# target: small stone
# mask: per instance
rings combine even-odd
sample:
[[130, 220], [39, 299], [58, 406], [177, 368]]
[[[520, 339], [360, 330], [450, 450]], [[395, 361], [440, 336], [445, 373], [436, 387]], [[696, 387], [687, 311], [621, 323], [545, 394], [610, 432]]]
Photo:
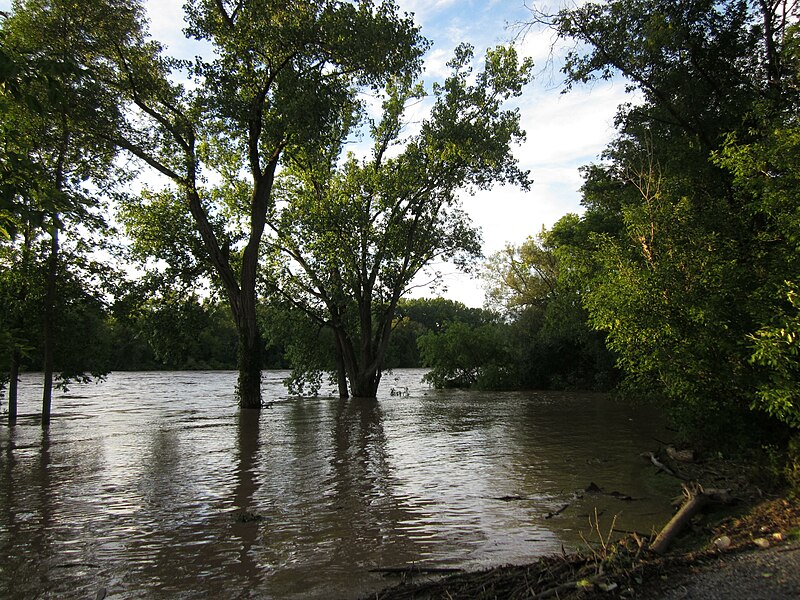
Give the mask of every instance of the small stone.
[[777, 532], [772, 534], [772, 540], [780, 542], [784, 540], [783, 534], [781, 532]]
[[731, 545], [731, 540], [729, 536], [725, 535], [717, 538], [713, 541], [713, 545], [719, 550], [724, 550], [728, 549]]
[[758, 547], [762, 549], [766, 549], [770, 547], [770, 541], [765, 538], [758, 538], [753, 540], [754, 544]]

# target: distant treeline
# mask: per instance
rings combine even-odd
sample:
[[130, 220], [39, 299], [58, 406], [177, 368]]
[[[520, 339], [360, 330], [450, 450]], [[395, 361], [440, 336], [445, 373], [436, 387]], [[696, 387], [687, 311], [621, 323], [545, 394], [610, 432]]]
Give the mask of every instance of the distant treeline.
[[[530, 310], [513, 319], [496, 311], [468, 307], [461, 303], [441, 298], [400, 300], [385, 368], [431, 367], [430, 381], [439, 387], [526, 388], [564, 388], [605, 389], [616, 381], [616, 370], [600, 336], [583, 327], [580, 336], [556, 333]], [[57, 355], [64, 358], [56, 367], [67, 376], [77, 371], [98, 373], [145, 370], [235, 370], [237, 335], [228, 307], [217, 301], [192, 297], [147, 303], [134, 309], [124, 303], [105, 308], [100, 302], [85, 301], [71, 307], [73, 315], [59, 322], [66, 329], [59, 338], [65, 347]], [[334, 339], [330, 331], [311, 322], [302, 312], [288, 308], [265, 306], [260, 309], [265, 335], [263, 369], [296, 369], [298, 380], [308, 379], [312, 372], [335, 371]], [[42, 364], [42, 348], [29, 348], [21, 362], [23, 370], [40, 371]]]

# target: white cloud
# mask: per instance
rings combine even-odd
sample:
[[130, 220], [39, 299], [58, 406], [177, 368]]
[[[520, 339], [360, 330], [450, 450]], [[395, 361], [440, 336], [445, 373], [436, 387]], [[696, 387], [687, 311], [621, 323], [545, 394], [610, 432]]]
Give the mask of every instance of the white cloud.
[[450, 70], [446, 63], [452, 58], [453, 54], [452, 48], [448, 49], [434, 49], [430, 51], [426, 57], [425, 62], [424, 79], [429, 83], [434, 80], [444, 79], [449, 75]]
[[144, 5], [150, 22], [149, 26], [151, 35], [165, 46], [167, 55], [182, 59], [192, 59], [205, 50], [207, 46], [195, 40], [188, 40], [183, 33], [183, 29], [186, 25], [182, 5], [182, 0], [145, 0]]
[[614, 134], [614, 120], [619, 104], [630, 99], [626, 94], [622, 83], [611, 81], [591, 88], [578, 88], [567, 94], [562, 94], [557, 90], [548, 90], [535, 87], [521, 98], [521, 123], [527, 134], [527, 140], [521, 149], [516, 153], [524, 163], [532, 165], [573, 163], [579, 161], [594, 160]]

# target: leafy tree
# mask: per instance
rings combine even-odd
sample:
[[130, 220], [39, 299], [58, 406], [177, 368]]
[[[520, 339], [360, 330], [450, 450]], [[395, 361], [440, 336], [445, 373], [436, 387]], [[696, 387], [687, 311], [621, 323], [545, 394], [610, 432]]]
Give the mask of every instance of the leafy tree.
[[497, 307], [504, 315], [510, 326], [507, 332], [513, 350], [510, 363], [515, 367], [509, 370], [517, 379], [513, 382], [507, 380], [505, 384], [520, 388], [549, 389], [553, 388], [606, 389], [613, 383], [614, 377], [608, 353], [603, 346], [603, 336], [591, 331], [586, 323], [587, 315], [577, 291], [572, 285], [573, 280], [560, 261], [556, 243], [563, 235], [566, 225], [562, 224], [558, 229], [550, 232], [544, 230], [535, 238], [530, 238], [519, 247], [511, 245], [490, 257], [484, 265], [482, 275], [487, 287], [487, 303]]
[[[584, 217], [557, 225], [554, 239], [555, 251], [597, 330], [605, 331], [631, 386], [664, 394], [684, 426], [735, 438], [736, 431], [752, 430], [755, 419], [743, 417], [750, 404], [763, 407], [771, 375], [754, 368], [786, 356], [774, 334], [782, 319], [791, 314], [783, 281], [796, 279], [798, 254], [788, 235], [796, 205], [789, 200], [796, 164], [767, 151], [781, 146], [770, 132], [796, 119], [798, 104], [791, 23], [794, 4], [786, 2], [618, 0], [603, 4], [591, 3], [559, 13], [553, 22], [560, 33], [586, 44], [570, 55], [565, 70], [570, 85], [622, 74], [640, 94], [641, 103], [622, 106], [618, 115], [619, 134], [605, 152], [606, 163], [585, 169]], [[789, 424], [793, 419], [779, 400], [769, 412]], [[780, 166], [759, 171], [753, 168], [761, 158]], [[792, 372], [784, 370], [774, 391], [778, 391]]]
[[[107, 308], [104, 298], [108, 289], [108, 267], [89, 260], [73, 232], [66, 228], [63, 244], [60, 249], [61, 260], [56, 283], [59, 293], [53, 308], [53, 385], [64, 388], [74, 381], [84, 382], [93, 378], [101, 378], [110, 368], [110, 351], [106, 326]], [[46, 348], [41, 333], [47, 285], [47, 267], [50, 243], [43, 234], [29, 246], [8, 244], [0, 246], [0, 263], [3, 267], [0, 279], [0, 303], [3, 327], [12, 343], [0, 353], [0, 362], [9, 372], [9, 415], [12, 422], [16, 408], [15, 387], [19, 369], [43, 370]]]
[[334, 385], [338, 384], [339, 366], [335, 350], [335, 342], [332, 331], [327, 327], [316, 322], [304, 311], [292, 305], [275, 303], [268, 307], [270, 316], [266, 323], [270, 343], [283, 351], [283, 358], [293, 369], [285, 382], [290, 393], [298, 395], [317, 395], [325, 382], [325, 373], [330, 374], [329, 381]]
[[21, 223], [15, 220], [16, 237], [21, 238], [18, 243], [11, 244], [11, 240], [0, 244], [0, 302], [0, 342], [2, 346], [0, 353], [9, 387], [8, 394], [8, 403], [9, 423], [13, 424], [16, 420], [17, 412], [17, 385], [20, 368], [25, 355], [29, 353], [36, 344], [38, 337], [35, 333], [41, 331], [41, 324], [38, 312], [33, 309], [35, 298], [40, 295], [40, 269], [35, 260], [33, 228], [20, 227]]
[[417, 339], [428, 332], [439, 333], [451, 322], [461, 322], [474, 327], [489, 322], [497, 322], [498, 317], [496, 313], [484, 309], [470, 308], [459, 302], [439, 297], [434, 298], [401, 298], [398, 304], [392, 329], [392, 333], [385, 361], [386, 368], [405, 367], [418, 367], [423, 366]]
[[202, 301], [196, 297], [172, 293], [167, 296], [149, 301], [137, 310], [135, 327], [138, 333], [147, 343], [161, 366], [173, 369], [214, 369], [233, 368], [235, 364], [235, 353], [237, 340], [236, 331], [227, 308], [209, 300]]
[[398, 304], [418, 274], [436, 260], [452, 259], [465, 267], [480, 252], [478, 235], [459, 205], [457, 193], [461, 188], [486, 188], [496, 180], [528, 186], [527, 174], [518, 170], [510, 145], [522, 138], [517, 111], [502, 109], [505, 101], [520, 94], [530, 75], [531, 63], [519, 63], [514, 49], [500, 47], [487, 53], [484, 71], [472, 74], [472, 48], [460, 46], [450, 64], [452, 73], [443, 84], [433, 85], [433, 108], [417, 134], [401, 141], [407, 103], [421, 99], [424, 90], [407, 78], [397, 77], [383, 91], [382, 118], [366, 123], [373, 145], [372, 153], [362, 160], [352, 154], [343, 156], [344, 141], [360, 126], [364, 117], [356, 105], [346, 114], [341, 131], [316, 152], [287, 172], [282, 182], [282, 208], [274, 225], [275, 245], [282, 268], [280, 285], [284, 294], [302, 306], [314, 319], [334, 330], [337, 350], [354, 397], [375, 397], [382, 373]]
[[[197, 262], [207, 265], [230, 307], [238, 333], [239, 402], [244, 409], [261, 407], [262, 335], [258, 325], [257, 298], [260, 256], [265, 225], [274, 208], [273, 187], [279, 164], [289, 168], [300, 154], [338, 127], [343, 106], [349, 106], [358, 86], [380, 84], [389, 73], [402, 74], [417, 69], [423, 45], [411, 18], [399, 16], [393, 2], [349, 4], [331, 0], [305, 0], [288, 5], [274, 0], [223, 1], [193, 0], [186, 4], [189, 36], [212, 43], [214, 55], [191, 66], [162, 58], [157, 43], [143, 43], [116, 56], [119, 72], [116, 87], [125, 93], [130, 106], [128, 124], [106, 131], [106, 136], [169, 179], [174, 187], [169, 192], [191, 217], [204, 246]], [[191, 88], [172, 83], [169, 72], [176, 67], [189, 69], [196, 82]]]
[[[114, 150], [109, 144], [86, 132], [82, 124], [93, 120], [98, 113], [116, 114], [114, 98], [105, 93], [97, 83], [103, 72], [104, 63], [97, 55], [97, 48], [119, 40], [120, 33], [109, 16], [117, 8], [124, 11], [126, 7], [104, 2], [85, 7], [72, 3], [30, 0], [15, 4], [13, 13], [2, 21], [3, 97], [0, 106], [5, 136], [1, 171], [12, 176], [4, 180], [0, 210], [1, 226], [9, 244], [23, 243], [16, 264], [23, 276], [17, 278], [18, 290], [5, 298], [16, 298], [15, 314], [23, 313], [31, 283], [25, 278], [34, 255], [31, 251], [43, 233], [50, 237], [44, 260], [41, 264], [44, 271], [44, 295], [41, 303], [44, 377], [41, 423], [46, 427], [49, 422], [58, 327], [59, 297], [66, 292], [59, 286], [63, 269], [61, 233], [69, 226], [78, 224], [89, 230], [101, 227], [103, 222], [90, 209], [97, 204], [97, 196], [90, 191], [87, 181], [100, 188], [112, 178]], [[22, 350], [11, 347], [11, 372], [16, 372]], [[85, 242], [76, 242], [74, 248], [85, 246]], [[12, 173], [21, 166], [21, 173]], [[93, 69], [93, 77], [86, 76]]]
[[512, 311], [534, 306], [545, 307], [548, 298], [555, 292], [557, 281], [557, 265], [554, 253], [543, 245], [544, 229], [537, 238], [531, 237], [519, 246], [507, 244], [505, 248], [489, 257], [482, 270], [482, 276], [485, 283], [487, 304], [501, 310]]
[[450, 322], [463, 322], [473, 326], [496, 321], [497, 317], [496, 313], [488, 310], [468, 307], [460, 302], [440, 297], [434, 298], [417, 298], [408, 299], [402, 298], [398, 303], [396, 317], [418, 323], [427, 331], [440, 332]]
[[439, 333], [429, 332], [421, 336], [418, 341], [423, 363], [431, 368], [424, 379], [439, 388], [465, 388], [476, 386], [494, 389], [508, 386], [509, 382], [516, 382], [517, 377], [513, 370], [516, 364], [510, 341], [509, 325], [500, 323], [486, 323], [475, 327], [463, 322], [451, 322]]
[[787, 102], [786, 94], [776, 103], [769, 105], [770, 110], [760, 115], [764, 122], [757, 130], [729, 135], [723, 148], [716, 156], [715, 162], [732, 173], [734, 188], [759, 221], [759, 228], [753, 232], [759, 270], [756, 275], [759, 286], [749, 308], [753, 315], [754, 330], [747, 334], [750, 363], [756, 367], [752, 378], [756, 385], [752, 406], [796, 428], [800, 428], [800, 400], [797, 391], [800, 380], [800, 363], [797, 350], [797, 335], [800, 328], [797, 293], [799, 281], [800, 221], [798, 185], [800, 181], [800, 123], [796, 112], [800, 101], [796, 93], [800, 75], [800, 30], [796, 25], [787, 32], [782, 44], [783, 51], [775, 60], [789, 72], [783, 77], [795, 91], [795, 103]]

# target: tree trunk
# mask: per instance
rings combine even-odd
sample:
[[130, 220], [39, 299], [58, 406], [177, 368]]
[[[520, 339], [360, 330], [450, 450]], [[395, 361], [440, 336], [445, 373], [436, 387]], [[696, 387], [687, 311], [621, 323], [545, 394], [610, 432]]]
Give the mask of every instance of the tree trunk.
[[[333, 328], [337, 339], [337, 349], [341, 349], [341, 361], [350, 385], [350, 390], [354, 398], [375, 398], [380, 380], [380, 370], [371, 369], [363, 361], [364, 354], [360, 353], [361, 361], [354, 350], [352, 341], [345, 330], [338, 328]], [[342, 385], [340, 381], [340, 394]]]
[[41, 424], [45, 430], [49, 427], [50, 421], [52, 398], [55, 334], [54, 336], [55, 316], [55, 309], [57, 290], [58, 262], [59, 243], [57, 215], [53, 215], [50, 255], [48, 261], [45, 304], [44, 308], [43, 339], [43, 387]]
[[351, 378], [351, 387], [353, 392], [353, 396], [357, 398], [376, 398], [381, 376], [381, 371], [364, 371], [363, 366], [359, 366], [358, 370], [354, 378]]
[[342, 343], [338, 335], [334, 332], [335, 346], [335, 356], [337, 368], [337, 383], [338, 385], [339, 397], [343, 399], [349, 398], [349, 394], [346, 368], [344, 363]]
[[234, 517], [237, 524], [232, 527], [231, 534], [234, 539], [238, 557], [238, 567], [254, 573], [260, 568], [256, 561], [257, 552], [252, 551], [257, 548], [262, 535], [259, 527], [240, 525], [252, 521], [260, 520], [263, 516], [257, 512], [256, 497], [261, 480], [256, 469], [259, 448], [260, 420], [260, 413], [253, 413], [249, 411], [240, 411], [238, 421], [238, 459], [235, 466], [235, 485], [233, 489], [233, 506], [237, 509]]
[[257, 329], [246, 328], [245, 331], [239, 331], [238, 354], [238, 376], [237, 393], [239, 404], [242, 409], [260, 409], [262, 404], [261, 387], [262, 345], [261, 337]]
[[[261, 390], [262, 346], [262, 340], [259, 329], [256, 309], [257, 297], [256, 290], [257, 266], [257, 244], [250, 243], [244, 253], [240, 275], [241, 285], [238, 308], [239, 312], [237, 319], [239, 330], [239, 382], [238, 386], [239, 404], [242, 409], [260, 409], [262, 402]], [[254, 245], [256, 250], [250, 250]]]
[[339, 395], [340, 398], [345, 399], [349, 398], [350, 394], [349, 393], [348, 382], [345, 369], [341, 360], [338, 360], [337, 369], [337, 380]]
[[21, 358], [19, 350], [15, 348], [12, 353], [9, 374], [8, 418], [9, 425], [15, 425], [17, 417], [17, 404], [18, 388], [19, 370]]

